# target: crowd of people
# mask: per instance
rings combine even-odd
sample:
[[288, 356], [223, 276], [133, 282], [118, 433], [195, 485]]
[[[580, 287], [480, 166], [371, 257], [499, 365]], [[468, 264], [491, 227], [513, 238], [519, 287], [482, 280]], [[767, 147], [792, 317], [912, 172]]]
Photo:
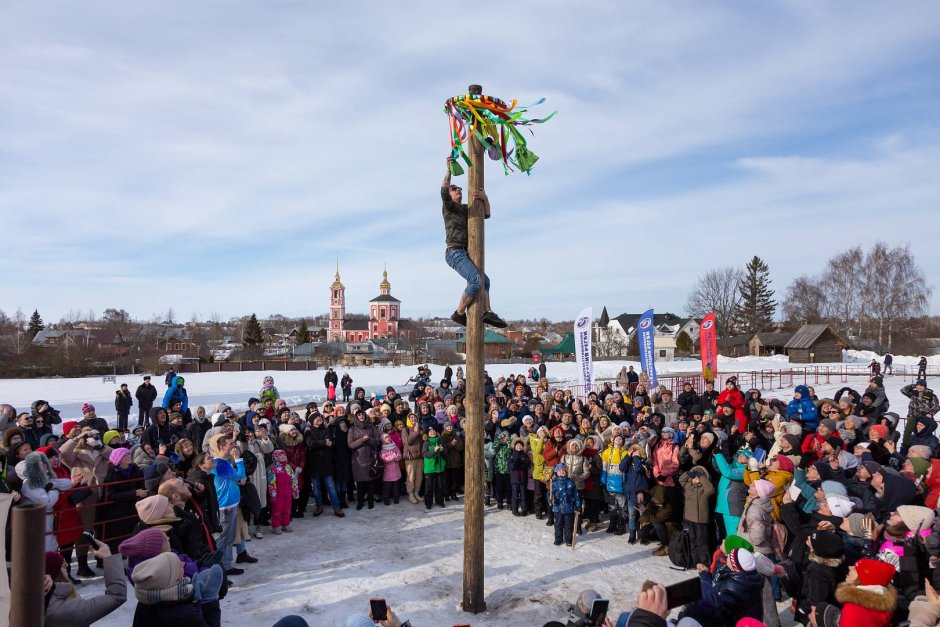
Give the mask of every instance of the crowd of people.
[[[922, 378], [901, 390], [910, 400], [903, 417], [892, 411], [879, 374], [862, 389], [844, 387], [831, 398], [818, 398], [811, 387], [797, 385], [790, 399], [764, 398], [759, 390], [741, 390], [732, 376], [719, 391], [710, 381], [699, 394], [689, 382], [679, 390], [647, 387], [645, 373], [628, 373], [581, 398], [534, 371], [485, 381], [486, 506], [520, 517], [531, 516], [551, 527], [556, 545], [571, 545], [580, 534], [605, 533], [626, 537], [626, 544], [653, 545], [652, 554], [700, 573], [702, 597], [684, 607], [681, 616], [702, 625], [733, 625], [743, 618], [777, 625], [776, 602], [789, 598], [794, 619], [803, 624], [838, 625], [864, 616], [865, 625], [940, 624], [940, 600], [932, 586], [940, 583], [940, 524], [934, 529], [940, 486], [935, 395]], [[421, 368], [406, 398], [390, 387], [379, 397], [357, 387], [346, 402], [309, 403], [301, 412], [288, 407], [269, 376], [241, 414], [224, 403], [190, 412], [183, 378], [171, 373], [162, 403], [151, 407], [132, 430], [123, 419], [114, 430], [86, 402], [79, 421], [65, 421], [47, 401], [37, 400], [26, 413], [0, 405], [3, 425], [1, 488], [19, 504], [38, 503], [47, 507], [47, 624], [90, 624], [124, 602], [128, 580], [138, 601], [134, 624], [221, 624], [220, 604], [233, 580], [259, 559], [247, 552], [250, 541], [291, 532], [293, 519], [391, 506], [445, 507], [463, 494], [467, 384], [459, 372], [432, 382], [430, 368]], [[88, 601], [75, 592], [82, 579], [100, 575], [105, 576], [105, 594]], [[621, 615], [622, 625], [650, 621], [649, 611]], [[115, 402], [129, 394], [123, 385]], [[152, 403], [160, 396], [144, 390]]]

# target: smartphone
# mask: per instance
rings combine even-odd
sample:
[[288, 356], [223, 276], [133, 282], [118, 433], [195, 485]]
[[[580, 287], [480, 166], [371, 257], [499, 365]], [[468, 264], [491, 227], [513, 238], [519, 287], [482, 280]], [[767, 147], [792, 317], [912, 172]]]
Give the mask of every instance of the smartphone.
[[96, 550], [100, 548], [101, 544], [96, 539], [93, 532], [88, 531], [84, 531], [82, 534], [86, 539]]
[[589, 619], [590, 621], [590, 625], [599, 627], [603, 625], [605, 621], [609, 607], [609, 599], [597, 598], [593, 602]]
[[669, 609], [684, 606], [701, 598], [701, 582], [700, 578], [696, 577], [666, 587], [667, 601], [667, 605]]
[[758, 463], [763, 463], [767, 456], [767, 451], [761, 448], [756, 448], [753, 455], [755, 459], [756, 459]]
[[380, 621], [388, 619], [387, 605], [385, 599], [370, 599], [370, 606], [372, 619], [375, 621]]

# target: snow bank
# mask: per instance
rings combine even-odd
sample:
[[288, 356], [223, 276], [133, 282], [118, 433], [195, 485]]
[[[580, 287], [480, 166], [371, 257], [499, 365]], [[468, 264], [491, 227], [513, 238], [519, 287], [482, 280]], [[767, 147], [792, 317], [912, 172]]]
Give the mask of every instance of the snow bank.
[[[884, 356], [872, 351], [864, 350], [843, 350], [843, 360], [847, 363], [858, 363], [869, 364], [873, 358], [880, 363], [883, 363]], [[893, 359], [893, 365], [917, 366], [921, 356], [914, 356], [892, 355]], [[929, 365], [940, 365], [940, 355], [927, 356], [927, 361]]]

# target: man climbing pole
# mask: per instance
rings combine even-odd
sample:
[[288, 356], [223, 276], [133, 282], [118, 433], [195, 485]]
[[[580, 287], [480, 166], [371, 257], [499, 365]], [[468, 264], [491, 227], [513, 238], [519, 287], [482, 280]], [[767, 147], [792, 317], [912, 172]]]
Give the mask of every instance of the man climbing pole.
[[[442, 183], [441, 192], [446, 243], [446, 263], [468, 282], [451, 319], [464, 327], [467, 321], [466, 310], [475, 298], [479, 297], [484, 311], [483, 322], [496, 328], [505, 328], [508, 324], [491, 310], [489, 298], [490, 281], [485, 274], [481, 277], [480, 271], [471, 261], [467, 251], [468, 243], [468, 206], [462, 203], [462, 190], [459, 186], [451, 185], [451, 163], [455, 160], [451, 157], [447, 157], [447, 171]], [[470, 198], [483, 201], [485, 219], [490, 218], [490, 205], [484, 189], [470, 190]]]

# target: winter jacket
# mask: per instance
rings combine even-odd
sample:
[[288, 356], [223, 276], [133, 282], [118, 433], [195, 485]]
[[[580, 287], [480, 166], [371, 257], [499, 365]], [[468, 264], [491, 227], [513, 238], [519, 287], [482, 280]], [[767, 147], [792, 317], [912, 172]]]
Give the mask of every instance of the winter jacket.
[[717, 490], [718, 496], [715, 512], [731, 516], [741, 516], [743, 512], [744, 494], [745, 490], [743, 480], [744, 466], [736, 460], [729, 463], [722, 454], [715, 454], [712, 459], [721, 476]]
[[812, 606], [817, 606], [823, 603], [832, 603], [835, 599], [834, 595], [837, 584], [842, 578], [840, 571], [841, 558], [822, 558], [810, 553], [808, 565], [804, 568], [796, 618], [808, 617]]
[[628, 458], [626, 449], [622, 448], [615, 448], [611, 445], [602, 452], [601, 456], [603, 463], [603, 470], [601, 480], [609, 493], [624, 493], [623, 476], [621, 469], [621, 463]]
[[[358, 482], [372, 480], [370, 468], [373, 454], [377, 452], [380, 446], [380, 440], [376, 428], [365, 421], [356, 418], [347, 433], [347, 441], [352, 454], [352, 471], [353, 479]], [[368, 440], [362, 439], [368, 435]]]
[[198, 418], [194, 417], [193, 421], [184, 428], [183, 436], [192, 441], [197, 448], [198, 449], [205, 439], [206, 434], [212, 427], [212, 426], [209, 420], [205, 418], [200, 421]]
[[568, 477], [555, 476], [552, 480], [551, 485], [552, 511], [556, 514], [572, 514], [581, 507], [582, 499], [573, 481]]
[[749, 486], [756, 481], [763, 478], [774, 484], [775, 490], [770, 499], [772, 506], [774, 520], [779, 520], [779, 509], [782, 504], [783, 495], [786, 490], [793, 481], [793, 473], [781, 470], [773, 471], [768, 471], [762, 476], [760, 472], [746, 470], [744, 473], [744, 483]]
[[383, 470], [383, 482], [394, 482], [401, 479], [401, 468], [399, 463], [402, 458], [402, 454], [399, 448], [393, 443], [383, 445], [381, 450], [380, 455], [384, 463]]
[[843, 605], [839, 624], [848, 627], [889, 627], [893, 613], [897, 606], [898, 592], [890, 583], [883, 593], [877, 590], [871, 590], [861, 586], [845, 583], [841, 583], [836, 589], [835, 596], [837, 601]]
[[[937, 427], [936, 421], [932, 417], [925, 415], [916, 418], [914, 432], [908, 440], [902, 453], [906, 455], [911, 446], [918, 445], [927, 446], [931, 451], [931, 457], [936, 456], [940, 442], [935, 434]], [[919, 432], [916, 429], [916, 423], [922, 423], [925, 428]]]
[[279, 490], [289, 489], [291, 499], [295, 499], [299, 497], [299, 487], [298, 474], [290, 464], [284, 464], [275, 460], [267, 472], [267, 492], [272, 502], [277, 501]]
[[422, 447], [422, 436], [421, 431], [418, 425], [410, 427], [406, 425], [401, 433], [403, 448], [403, 458], [406, 460], [413, 460], [422, 459], [421, 449]]
[[446, 463], [444, 447], [439, 441], [439, 437], [429, 437], [424, 443], [422, 449], [422, 454], [424, 458], [424, 475], [444, 472], [446, 468]]
[[219, 510], [237, 506], [240, 502], [240, 492], [238, 481], [246, 478], [244, 462], [242, 459], [236, 459], [234, 467], [228, 458], [216, 458], [216, 467], [212, 471]]
[[757, 571], [740, 572], [732, 571], [728, 566], [723, 564], [717, 568], [713, 575], [706, 571], [699, 574], [702, 593], [701, 599], [687, 605], [679, 615], [680, 619], [686, 617], [691, 617], [703, 625], [734, 627], [742, 618], [749, 617], [759, 621], [763, 619], [762, 591], [764, 579]]
[[[309, 477], [319, 479], [333, 475], [334, 459], [332, 443], [334, 436], [331, 428], [324, 425], [319, 427], [312, 427], [305, 432], [303, 437], [307, 450], [307, 457], [305, 467]], [[327, 445], [326, 440], [331, 440], [331, 444]]]
[[111, 447], [104, 446], [100, 449], [79, 448], [78, 445], [82, 438], [74, 438], [66, 441], [60, 449], [61, 462], [71, 469], [72, 477], [80, 476], [84, 485], [93, 486], [103, 483], [110, 467], [108, 459], [112, 451]]
[[452, 469], [463, 467], [464, 459], [464, 440], [454, 431], [449, 432], [445, 431], [439, 438], [445, 448], [446, 469]]
[[151, 385], [142, 384], [135, 390], [135, 396], [141, 409], [148, 411], [152, 408], [158, 394], [156, 386]]
[[263, 439], [255, 438], [250, 444], [246, 442], [241, 443], [240, 447], [243, 452], [250, 452], [255, 455], [257, 462], [254, 471], [248, 478], [250, 482], [254, 486], [262, 508], [267, 507], [267, 471], [265, 463], [265, 457], [273, 453], [275, 447], [273, 442], [269, 438]]
[[676, 400], [676, 401], [680, 408], [680, 412], [684, 415], [690, 416], [696, 410], [700, 408], [701, 399], [697, 393], [693, 390], [680, 392]]
[[915, 418], [926, 415], [933, 416], [940, 412], [940, 402], [932, 389], [926, 389], [922, 392], [918, 392], [913, 385], [907, 385], [901, 389], [901, 393], [910, 399], [907, 418]]
[[709, 500], [714, 492], [714, 487], [706, 469], [701, 466], [695, 466], [691, 469], [701, 472], [698, 485], [694, 484], [688, 472], [682, 474], [679, 479], [684, 497], [684, 520], [696, 523], [708, 523], [710, 519], [710, 511]]
[[716, 407], [726, 403], [730, 403], [734, 410], [734, 416], [739, 432], [745, 431], [747, 424], [747, 417], [744, 410], [745, 406], [745, 400], [742, 392], [738, 389], [728, 390], [726, 389], [721, 391], [716, 400]]
[[564, 445], [559, 445], [552, 439], [550, 438], [545, 441], [543, 448], [543, 458], [546, 471], [549, 475], [545, 477], [548, 479], [552, 468], [560, 462], [560, 458], [564, 453]]
[[632, 499], [637, 491], [649, 489], [651, 472], [648, 464], [643, 456], [632, 454], [639, 448], [632, 448], [628, 457], [625, 457], [620, 464], [620, 470], [623, 476], [623, 492], [628, 498]]
[[796, 417], [805, 429], [816, 431], [819, 421], [818, 410], [811, 398], [807, 386], [800, 385], [795, 387], [795, 392], [799, 392], [802, 397], [798, 400], [794, 398], [787, 404], [786, 416], [788, 419]]
[[204, 523], [211, 533], [215, 533], [221, 531], [218, 502], [215, 486], [214, 476], [197, 467], [190, 470], [186, 477], [187, 481], [194, 484], [200, 484], [204, 488], [202, 492], [192, 491], [192, 501], [199, 509]]
[[581, 453], [582, 447], [581, 442], [577, 440], [570, 440], [567, 447], [568, 451], [562, 458], [562, 463], [564, 463], [567, 469], [568, 476], [575, 484], [579, 491], [584, 489], [584, 483], [590, 474], [587, 461]]
[[760, 498], [755, 496], [747, 501], [738, 527], [737, 534], [751, 543], [753, 547], [753, 552], [768, 555], [773, 553], [772, 541], [773, 521], [773, 506], [770, 497]]
[[125, 394], [120, 389], [116, 391], [115, 401], [114, 404], [116, 413], [119, 415], [124, 415], [129, 413], [131, 408], [133, 405], [133, 400], [129, 391]]
[[264, 387], [259, 391], [258, 399], [263, 403], [270, 399], [274, 403], [280, 399], [280, 394], [276, 387], [272, 385], [269, 389]]
[[162, 408], [169, 410], [173, 402], [179, 400], [182, 404], [181, 412], [185, 415], [188, 411], [188, 395], [186, 390], [183, 386], [185, 380], [181, 377], [175, 377], [172, 386], [168, 388], [164, 396], [162, 404]]
[[520, 484], [524, 486], [527, 482], [531, 463], [525, 451], [521, 451], [513, 450], [510, 455], [509, 466], [510, 484]]
[[[662, 440], [654, 446], [652, 453], [652, 467], [653, 475], [662, 486], [671, 487], [675, 486], [675, 478], [679, 472], [679, 446], [672, 440]], [[665, 477], [660, 481], [659, 477]]]
[[543, 456], [543, 452], [545, 441], [536, 434], [533, 433], [528, 435], [528, 444], [531, 455], [532, 467], [532, 475], [535, 480], [542, 482], [546, 481], [549, 477], [545, 475], [545, 461]]
[[509, 462], [511, 451], [509, 443], [501, 439], [500, 439], [493, 443], [494, 467], [496, 474], [508, 474], [510, 469], [509, 466]]
[[199, 608], [191, 598], [183, 601], [146, 605], [138, 602], [134, 615], [132, 627], [209, 627]]
[[649, 491], [649, 499], [646, 503], [642, 514], [639, 518], [639, 523], [641, 527], [647, 524], [664, 524], [672, 522], [673, 518], [671, 502], [666, 493], [666, 489], [661, 485], [653, 485]]
[[104, 559], [104, 579], [105, 587], [104, 594], [92, 596], [69, 598], [74, 588], [73, 584], [56, 582], [49, 594], [45, 612], [45, 624], [60, 627], [87, 627], [105, 617], [123, 604], [127, 597], [127, 584], [121, 554], [114, 554]]

